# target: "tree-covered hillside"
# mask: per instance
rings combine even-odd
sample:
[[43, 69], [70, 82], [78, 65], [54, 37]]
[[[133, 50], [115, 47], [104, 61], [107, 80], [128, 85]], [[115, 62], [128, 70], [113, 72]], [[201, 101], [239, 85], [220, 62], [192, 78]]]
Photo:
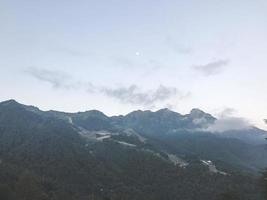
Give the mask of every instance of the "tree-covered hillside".
[[[155, 137], [134, 128], [130, 129], [124, 125], [118, 125], [118, 119], [109, 118], [96, 111], [92, 112], [73, 114], [54, 112], [44, 112], [33, 107], [25, 106], [13, 101], [0, 103], [0, 200], [31, 200], [35, 199], [46, 200], [126, 200], [175, 200], [223, 200], [227, 199], [262, 200], [261, 190], [258, 177], [250, 173], [243, 172], [237, 167], [240, 163], [235, 166], [233, 160], [240, 157], [244, 161], [239, 150], [246, 146], [240, 141], [231, 144], [236, 140], [224, 139], [202, 135], [195, 137], [192, 133], [182, 137], [182, 133], [175, 136], [169, 134]], [[184, 161], [186, 165], [178, 164], [171, 159], [170, 155]], [[223, 148], [219, 143], [226, 140], [229, 144], [223, 143], [227, 149], [214, 151], [214, 148]], [[215, 166], [206, 165], [212, 162], [207, 160], [212, 160], [218, 168], [214, 171]], [[224, 161], [231, 158], [234, 159], [230, 162]], [[234, 155], [229, 155], [229, 151], [235, 153]], [[206, 145], [210, 142], [210, 147]], [[239, 143], [241, 147], [236, 146]], [[222, 158], [224, 155], [227, 159]]]

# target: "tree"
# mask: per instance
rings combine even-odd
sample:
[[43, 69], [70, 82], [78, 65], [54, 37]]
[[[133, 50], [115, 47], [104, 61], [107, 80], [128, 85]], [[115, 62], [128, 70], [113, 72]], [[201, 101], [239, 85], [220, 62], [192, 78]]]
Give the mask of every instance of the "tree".
[[12, 200], [14, 199], [14, 195], [11, 189], [8, 185], [4, 184], [1, 184], [0, 187], [0, 199], [3, 200]]
[[49, 199], [47, 195], [44, 193], [40, 184], [38, 181], [37, 177], [36, 177], [32, 174], [29, 172], [25, 172], [19, 177], [17, 182], [15, 185], [15, 192], [18, 199], [23, 200], [31, 200], [35, 199], [42, 200], [47, 200]]
[[263, 172], [262, 176], [261, 183], [262, 186], [265, 199], [267, 200], [267, 169]]
[[242, 199], [239, 194], [234, 191], [230, 191], [226, 192], [222, 194], [221, 195], [219, 198], [219, 200], [241, 200]]

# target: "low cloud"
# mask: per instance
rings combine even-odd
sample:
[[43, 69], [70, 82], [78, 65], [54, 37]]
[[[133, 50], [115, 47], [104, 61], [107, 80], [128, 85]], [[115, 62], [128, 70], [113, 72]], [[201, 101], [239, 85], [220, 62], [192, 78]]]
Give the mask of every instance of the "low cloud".
[[168, 87], [161, 85], [157, 88], [153, 90], [141, 90], [138, 86], [134, 85], [132, 85], [128, 87], [112, 88], [103, 88], [102, 87], [101, 92], [110, 97], [114, 98], [118, 100], [122, 103], [129, 104], [138, 105], [149, 106], [153, 106], [155, 103], [164, 102], [169, 99], [173, 97], [177, 96], [181, 99], [187, 96], [188, 96], [188, 94], [184, 95], [176, 88], [172, 87]]
[[233, 130], [246, 130], [251, 128], [252, 126], [249, 121], [243, 118], [233, 117], [225, 117], [223, 118], [218, 119], [214, 122], [215, 123], [211, 125], [204, 131], [217, 132], [223, 132]]
[[27, 68], [24, 72], [41, 81], [46, 82], [52, 85], [53, 88], [62, 88], [67, 89], [76, 88], [78, 85], [78, 83], [71, 82], [71, 78], [67, 73], [60, 71], [53, 70], [41, 69], [33, 67]]
[[224, 108], [224, 109], [216, 115], [220, 118], [225, 118], [230, 117], [237, 113], [237, 110], [233, 108]]
[[198, 71], [205, 76], [209, 76], [219, 74], [224, 68], [226, 66], [229, 64], [229, 60], [215, 60], [217, 61], [210, 62], [206, 64], [202, 65], [197, 65], [193, 66], [194, 69]]
[[233, 116], [237, 113], [237, 110], [233, 108], [224, 108], [223, 110], [216, 114], [217, 118], [214, 123], [209, 125], [205, 131], [214, 132], [222, 132], [234, 130], [246, 130], [251, 128], [252, 126], [252, 125], [247, 119], [239, 117], [237, 117]]

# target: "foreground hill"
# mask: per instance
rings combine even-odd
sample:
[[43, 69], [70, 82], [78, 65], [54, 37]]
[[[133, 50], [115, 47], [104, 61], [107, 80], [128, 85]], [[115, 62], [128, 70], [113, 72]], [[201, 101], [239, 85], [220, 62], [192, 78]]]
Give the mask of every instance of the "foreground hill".
[[[192, 110], [191, 114], [183, 115], [164, 109], [156, 112], [146, 111], [136, 111], [124, 116], [108, 117], [98, 111], [90, 111], [79, 113], [65, 113], [54, 111], [44, 112], [35, 107], [22, 105], [13, 100], [0, 103], [0, 199], [53, 199], [57, 200], [66, 199], [139, 199], [162, 199], [166, 200], [181, 199], [195, 200], [208, 199], [214, 200], [225, 199], [261, 199], [261, 191], [258, 184], [257, 173], [267, 165], [266, 148], [261, 141], [264, 131], [252, 127], [250, 132], [246, 130], [246, 137], [242, 138], [237, 132], [226, 135], [210, 133], [203, 130], [216, 121], [214, 117], [197, 109]], [[253, 134], [258, 138], [256, 142], [247, 136]]]

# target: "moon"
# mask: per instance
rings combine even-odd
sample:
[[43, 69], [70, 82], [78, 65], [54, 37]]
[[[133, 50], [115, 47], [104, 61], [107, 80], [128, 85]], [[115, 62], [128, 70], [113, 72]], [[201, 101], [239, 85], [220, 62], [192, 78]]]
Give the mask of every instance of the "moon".
[[135, 52], [136, 57], [137, 56], [140, 56], [140, 52]]

